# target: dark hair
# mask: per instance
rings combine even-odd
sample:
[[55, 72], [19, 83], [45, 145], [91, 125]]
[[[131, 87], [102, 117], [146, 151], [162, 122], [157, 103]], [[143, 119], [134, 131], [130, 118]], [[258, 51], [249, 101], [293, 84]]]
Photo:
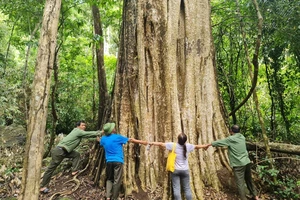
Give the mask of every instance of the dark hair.
[[83, 120], [79, 120], [81, 121], [76, 122], [76, 127], [80, 126], [82, 124], [80, 123], [85, 123], [85, 121]]
[[238, 125], [234, 125], [231, 127], [231, 131], [234, 133], [239, 133], [240, 131], [240, 129]]
[[187, 153], [186, 145], [185, 144], [187, 140], [187, 136], [183, 133], [182, 133], [178, 135], [178, 143], [181, 145], [183, 145], [183, 154], [186, 159], [186, 151]]

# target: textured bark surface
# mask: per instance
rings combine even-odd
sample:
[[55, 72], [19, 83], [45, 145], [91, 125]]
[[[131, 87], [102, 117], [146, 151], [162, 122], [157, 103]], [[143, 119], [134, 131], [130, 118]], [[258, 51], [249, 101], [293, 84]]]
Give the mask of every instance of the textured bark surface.
[[[98, 78], [99, 91], [98, 92], [99, 96], [98, 117], [98, 127], [96, 128], [100, 129], [101, 125], [105, 123], [107, 119], [107, 115], [109, 114], [110, 110], [108, 109], [110, 106], [110, 101], [107, 89], [106, 78], [106, 73], [104, 65], [104, 43], [102, 39], [98, 40], [95, 46], [96, 61]], [[99, 9], [97, 5], [92, 5], [92, 11], [94, 23], [94, 34], [102, 38], [103, 36], [102, 26], [100, 13]]]
[[[300, 145], [296, 145], [283, 143], [275, 143], [271, 142], [268, 144], [269, 150], [270, 151], [282, 153], [292, 154], [296, 155], [300, 155]], [[247, 147], [248, 151], [252, 150], [257, 150], [266, 151], [266, 147], [265, 143], [257, 142], [251, 143], [253, 142], [247, 142]], [[269, 158], [272, 159], [272, 158], [273, 157]]]
[[37, 200], [39, 195], [40, 174], [42, 159], [44, 148], [44, 138], [46, 125], [47, 111], [51, 77], [51, 71], [53, 67], [56, 42], [57, 31], [59, 16], [61, 5], [61, 0], [47, 0], [45, 5], [43, 19], [36, 65], [34, 81], [32, 87], [32, 94], [30, 103], [29, 118], [27, 129], [26, 151], [24, 157], [22, 184], [22, 194], [19, 199], [29, 200]]
[[[225, 137], [227, 129], [219, 97], [214, 62], [214, 50], [211, 32], [210, 13], [210, 5], [208, 0], [192, 0], [186, 1], [174, 0], [168, 1], [146, 0], [136, 1], [130, 0], [124, 2], [124, 12], [118, 68], [114, 93], [114, 99], [113, 118], [116, 122], [120, 133], [127, 136], [150, 141], [177, 141], [177, 135], [182, 132], [187, 134], [189, 143], [198, 144], [209, 143], [216, 139]], [[156, 191], [163, 187], [162, 195], [164, 199], [171, 199], [170, 177], [165, 171], [167, 151], [154, 147], [148, 152], [145, 148], [130, 144], [126, 148], [125, 172], [124, 183], [127, 195], [138, 190]], [[211, 147], [208, 151], [199, 150], [191, 153], [189, 159], [192, 191], [195, 199], [203, 199], [202, 187], [209, 184], [218, 190], [220, 186], [216, 171], [221, 168], [222, 164], [227, 165], [227, 159], [223, 152], [215, 152]]]

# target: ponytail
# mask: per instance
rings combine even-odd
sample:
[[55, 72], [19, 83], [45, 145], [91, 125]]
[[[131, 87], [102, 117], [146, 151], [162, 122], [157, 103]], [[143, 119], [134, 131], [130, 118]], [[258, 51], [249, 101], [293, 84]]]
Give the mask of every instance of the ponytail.
[[187, 136], [183, 133], [182, 133], [178, 135], [178, 143], [183, 146], [183, 154], [186, 159], [187, 147], [186, 149], [186, 144], [185, 144], [187, 140]]
[[186, 157], [187, 151], [186, 144], [183, 145], [184, 149], [183, 147], [183, 153], [185, 154], [183, 154], [186, 159], [187, 155]]

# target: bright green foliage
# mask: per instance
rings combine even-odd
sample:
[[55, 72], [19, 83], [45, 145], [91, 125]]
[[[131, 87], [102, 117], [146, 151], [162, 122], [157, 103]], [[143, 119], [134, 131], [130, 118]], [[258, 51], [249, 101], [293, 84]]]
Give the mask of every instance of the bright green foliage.
[[[94, 64], [92, 47], [97, 41], [105, 39], [106, 54], [117, 55], [122, 14], [122, 1], [118, 0], [99, 1], [95, 0], [64, 0], [62, 4], [58, 38], [59, 51], [58, 56], [58, 79], [56, 105], [59, 118], [59, 125], [64, 132], [72, 126], [75, 120], [83, 118], [88, 120], [95, 119], [96, 114], [92, 108], [93, 102], [97, 102], [97, 74]], [[300, 76], [299, 57], [300, 53], [299, 1], [281, 1], [259, 1], [264, 20], [263, 39], [259, 58], [260, 62], [259, 77], [257, 88], [260, 106], [270, 139], [276, 141], [283, 141], [300, 144], [299, 133], [299, 109], [300, 92], [299, 85]], [[0, 22], [0, 75], [4, 74], [0, 82], [1, 89], [0, 104], [0, 124], [8, 124], [12, 119], [16, 123], [25, 124], [25, 112], [24, 91], [29, 96], [34, 70], [39, 34], [39, 30], [33, 34], [34, 29], [38, 26], [42, 16], [44, 1], [18, 0], [2, 0], [0, 4], [1, 15]], [[228, 113], [238, 105], [246, 95], [251, 85], [240, 28], [240, 22], [235, 1], [220, 1], [214, 0], [212, 4], [212, 19], [220, 93]], [[229, 121], [239, 123], [248, 138], [260, 140], [260, 129], [254, 104], [250, 99]], [[246, 39], [251, 59], [257, 31], [257, 17], [251, 1], [238, 1], [246, 35]], [[91, 11], [91, 4], [99, 5], [102, 25], [104, 32], [104, 38], [94, 35]], [[116, 61], [115, 56], [106, 56], [105, 60], [108, 88], [112, 91]], [[27, 69], [25, 67], [26, 53], [30, 46]], [[49, 122], [51, 122], [51, 113], [49, 113]]]
[[[58, 75], [57, 90], [55, 96], [55, 107], [58, 117], [57, 132], [67, 134], [74, 126], [75, 121], [83, 119], [90, 123], [88, 128], [92, 128], [93, 123], [97, 120], [95, 109], [98, 105], [98, 85], [93, 46], [104, 40], [105, 44], [105, 65], [108, 89], [111, 94], [113, 89], [121, 24], [123, 1], [119, 0], [63, 0], [59, 24], [57, 48], [59, 48], [58, 55]], [[258, 1], [264, 20], [263, 37], [259, 60], [260, 67], [257, 87], [256, 87], [261, 111], [267, 128], [267, 133], [271, 141], [276, 141], [300, 144], [300, 86], [300, 1], [291, 1], [283, 0], [271, 1]], [[39, 35], [39, 29], [45, 0], [1, 0], [0, 5], [0, 125], [8, 125], [12, 123], [26, 125], [25, 116], [26, 109], [25, 104], [29, 99], [34, 72]], [[243, 22], [250, 59], [252, 60], [257, 31], [257, 16], [251, 1], [239, 0], [239, 8], [242, 18], [238, 17], [236, 1], [228, 1], [212, 0], [212, 16], [213, 34], [216, 51], [216, 58], [219, 88], [227, 113], [234, 109], [245, 97], [251, 85], [239, 20]], [[247, 139], [261, 141], [261, 128], [259, 123], [254, 103], [251, 99], [233, 116], [228, 118], [230, 124], [234, 122], [240, 124]], [[268, 184], [275, 190], [280, 198], [299, 198], [293, 189], [296, 185], [300, 185], [299, 181], [282, 175], [276, 170], [270, 170], [264, 166], [258, 166], [259, 174], [264, 182]], [[103, 37], [93, 34], [93, 21], [90, 6], [95, 4], [100, 8], [101, 21], [104, 33]], [[48, 117], [48, 132], [52, 129], [51, 100], [50, 98]], [[272, 182], [274, 177], [279, 178], [277, 183]], [[28, 60], [25, 54], [29, 53]], [[25, 94], [29, 97], [25, 100]]]
[[[228, 113], [234, 109], [243, 99], [246, 95], [251, 86], [251, 82], [248, 69], [241, 30], [239, 16], [237, 13], [237, 6], [234, 1], [212, 1], [212, 12], [213, 34], [216, 50], [217, 68], [220, 90], [222, 96], [225, 102], [225, 105]], [[244, 28], [247, 33], [246, 38], [245, 37], [247, 45], [248, 43], [250, 56], [253, 52], [253, 46], [250, 45], [255, 41], [256, 27], [256, 15], [254, 12], [254, 8], [250, 5], [246, 1], [239, 7], [244, 24]], [[251, 101], [249, 101], [230, 119], [232, 123], [236, 123], [240, 124], [244, 132], [250, 131], [256, 133], [251, 131], [252, 127], [258, 126], [255, 108]]]
[[[300, 144], [300, 137], [299, 132], [300, 126], [299, 122], [300, 118], [298, 114], [300, 110], [299, 102], [300, 98], [300, 91], [299, 87], [300, 75], [300, 64], [299, 60], [300, 50], [300, 29], [299, 25], [300, 5], [300, 1], [282, 1], [259, 1], [260, 10], [264, 18], [263, 29], [263, 36], [259, 60], [259, 72], [258, 83], [256, 88], [260, 106], [270, 139], [276, 141], [282, 141]], [[240, 21], [237, 11], [238, 7], [242, 16], [243, 27], [246, 34], [246, 42], [248, 49], [250, 58], [252, 60], [257, 31], [257, 17], [251, 1], [239, 1], [239, 8], [234, 1], [212, 1], [212, 12], [213, 34], [216, 50], [217, 67], [220, 91], [224, 101], [228, 113], [232, 110], [243, 100], [250, 88], [251, 84], [246, 58], [244, 46], [242, 39]], [[260, 140], [260, 134], [261, 130], [255, 108], [254, 102], [250, 100], [235, 115], [229, 119], [232, 123], [237, 123], [241, 125], [244, 133], [249, 138]]]
[[111, 55], [110, 56], [106, 56], [104, 57], [105, 67], [107, 75], [107, 81], [108, 85], [107, 83], [108, 89], [111, 93], [112, 91], [113, 83], [115, 75], [115, 73], [117, 62], [117, 58], [115, 56]]
[[[299, 18], [300, 10], [300, 1], [289, 1], [281, 0], [279, 1], [258, 1], [260, 5], [260, 10], [264, 18], [263, 29], [263, 35], [259, 57], [259, 75], [256, 90], [258, 97], [261, 113], [267, 129], [267, 135], [271, 141], [300, 144], [300, 114], [300, 86], [300, 65], [299, 58], [300, 44], [299, 46], [300, 36]], [[212, 1], [212, 12], [213, 34], [216, 51], [216, 58], [219, 86], [220, 90], [226, 109], [228, 113], [232, 110], [243, 100], [250, 88], [251, 82], [243, 43], [241, 33], [240, 19], [237, 13], [237, 6], [235, 1], [218, 1]], [[287, 173], [283, 173], [283, 168], [270, 169], [266, 163], [266, 166], [258, 164], [257, 169], [262, 185], [279, 199], [298, 199], [297, 189], [296, 185], [299, 178]], [[229, 117], [229, 124], [237, 123], [242, 126], [242, 131], [248, 140], [262, 141], [260, 125], [254, 102], [250, 99], [234, 116]], [[250, 58], [252, 60], [257, 31], [257, 17], [253, 6], [250, 1], [238, 1], [240, 5], [239, 7], [242, 17], [243, 27], [246, 34], [246, 42], [248, 49]]]
[[300, 64], [299, 60], [300, 50], [299, 42], [300, 38], [300, 29], [299, 25], [300, 9], [300, 1], [278, 1], [274, 2], [268, 1], [261, 5], [265, 15], [265, 21], [264, 34], [265, 46], [262, 52], [266, 69], [269, 94], [272, 102], [268, 113], [270, 116], [270, 129], [272, 133], [271, 137], [275, 140], [293, 141], [299, 144], [299, 123], [300, 118], [298, 113], [300, 108], [299, 103], [300, 98], [299, 96], [300, 90], [298, 86], [300, 77]]
[[[7, 26], [5, 22], [6, 18], [3, 14], [0, 13], [1, 18], [0, 21], [0, 56], [0, 117], [0, 125], [8, 125], [14, 122], [20, 124], [24, 124], [22, 114], [23, 110], [18, 107], [23, 103], [22, 99], [22, 73], [23, 69], [21, 56], [19, 52], [15, 46], [11, 45], [8, 52], [7, 51], [8, 48], [9, 34], [8, 34], [11, 30], [9, 26]], [[15, 73], [19, 71], [21, 73]]]
[[59, 118], [57, 128], [57, 132], [67, 134], [74, 126], [75, 121], [83, 119], [89, 121], [93, 115], [91, 107], [92, 107], [93, 99], [94, 96], [92, 88], [96, 86], [97, 81], [95, 80], [96, 72], [93, 65], [92, 54], [92, 50], [90, 44], [92, 42], [93, 32], [90, 7], [86, 4], [80, 4], [75, 7], [71, 4], [63, 4], [62, 11], [64, 20], [60, 22], [63, 23], [59, 32], [59, 43], [61, 46], [59, 53], [59, 66], [58, 79], [56, 103], [56, 108]]
[[[58, 58], [58, 79], [55, 103], [58, 118], [57, 132], [68, 133], [74, 126], [75, 121], [82, 119], [92, 122], [96, 115], [92, 107], [95, 101], [97, 108], [98, 97], [97, 93], [98, 89], [97, 72], [94, 65], [92, 45], [95, 41], [96, 36], [93, 33], [93, 24], [90, 5], [88, 1], [72, 1], [66, 0], [62, 2], [62, 8], [59, 25], [58, 44], [59, 49]], [[0, 80], [1, 91], [0, 102], [0, 124], [16, 123], [25, 125], [25, 113], [24, 90], [28, 94], [27, 101], [29, 101], [30, 89], [32, 83], [39, 36], [39, 29], [34, 35], [30, 37], [34, 29], [41, 19], [45, 1], [7, 1], [5, 0], [0, 2], [0, 45], [0, 75], [5, 72], [4, 78]], [[101, 8], [101, 16], [103, 25], [105, 32], [110, 28], [110, 35], [106, 34], [106, 41], [119, 41], [113, 38], [118, 35], [119, 25], [121, 21], [122, 1], [101, 1], [101, 5], [106, 6]], [[105, 62], [108, 84], [110, 91], [112, 88], [116, 60], [115, 56], [108, 56]], [[28, 47], [31, 47], [27, 67], [25, 70], [25, 57]], [[48, 128], [51, 128], [51, 100], [50, 98], [49, 107]], [[116, 44], [111, 44], [111, 52], [116, 55]], [[10, 47], [6, 59], [6, 53], [8, 46]], [[92, 124], [87, 127], [90, 128]]]
[[[273, 193], [280, 199], [298, 199], [300, 198], [300, 194], [298, 193], [297, 192], [297, 180], [295, 180], [295, 177], [290, 177], [284, 174], [280, 174], [280, 171], [279, 171], [275, 169], [269, 169], [269, 167], [264, 165], [258, 165], [257, 168], [258, 174], [261, 179], [262, 183]], [[275, 176], [277, 180], [276, 182], [273, 181]]]
[[122, 15], [123, 1], [121, 0], [108, 0], [104, 1], [100, 1], [100, 5], [99, 7], [100, 9], [103, 26], [104, 31], [105, 33], [105, 37], [109, 46], [108, 53], [114, 55], [116, 55], [118, 50], [119, 38], [120, 31], [122, 19]]
[[0, 14], [0, 71], [1, 69], [0, 74], [3, 74], [4, 72], [5, 58], [6, 57], [5, 52], [6, 49], [5, 49], [7, 38], [7, 32], [9, 32], [9, 27], [4, 23], [4, 19], [7, 17], [1, 13]]

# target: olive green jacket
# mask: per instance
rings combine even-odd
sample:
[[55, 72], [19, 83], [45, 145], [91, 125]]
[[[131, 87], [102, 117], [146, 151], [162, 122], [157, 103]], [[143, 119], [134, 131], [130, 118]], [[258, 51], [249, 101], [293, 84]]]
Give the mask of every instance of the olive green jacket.
[[219, 140], [212, 142], [212, 146], [215, 147], [220, 147], [227, 146], [228, 148], [228, 155], [231, 167], [244, 166], [251, 162], [250, 161], [246, 147], [246, 143], [245, 138], [241, 133], [236, 133], [224, 139]]
[[99, 131], [84, 131], [78, 128], [74, 128], [67, 136], [62, 139], [62, 140], [57, 146], [65, 148], [68, 152], [70, 152], [74, 150], [80, 143], [82, 138], [89, 138], [99, 136], [101, 132]]

